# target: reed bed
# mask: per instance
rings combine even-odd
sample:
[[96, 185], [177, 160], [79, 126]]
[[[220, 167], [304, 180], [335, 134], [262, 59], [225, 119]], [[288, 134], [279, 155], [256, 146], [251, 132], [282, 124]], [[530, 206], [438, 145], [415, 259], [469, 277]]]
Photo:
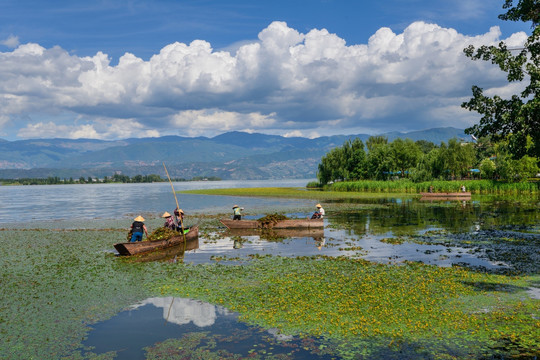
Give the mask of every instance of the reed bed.
[[427, 192], [432, 185], [435, 192], [459, 192], [462, 185], [466, 186], [466, 190], [472, 193], [477, 194], [536, 194], [540, 192], [540, 183], [536, 182], [527, 182], [509, 183], [490, 180], [474, 180], [452, 181], [433, 181], [417, 183], [407, 180], [400, 180], [396, 181], [363, 181], [339, 182], [326, 186], [324, 190], [342, 192], [373, 192], [412, 193]]

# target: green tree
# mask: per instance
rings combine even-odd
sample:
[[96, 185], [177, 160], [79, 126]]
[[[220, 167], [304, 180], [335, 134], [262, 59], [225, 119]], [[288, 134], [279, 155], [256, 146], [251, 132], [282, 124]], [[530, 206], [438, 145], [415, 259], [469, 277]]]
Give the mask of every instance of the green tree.
[[375, 147], [388, 144], [388, 140], [386, 137], [382, 136], [370, 136], [366, 142], [366, 146], [368, 150], [368, 152], [373, 150]]
[[420, 147], [410, 139], [406, 139], [404, 140], [399, 138], [390, 143], [390, 150], [393, 160], [393, 162], [396, 167], [395, 169], [399, 170], [401, 172], [401, 176], [405, 177], [408, 172], [410, 168], [416, 167], [418, 161], [422, 153]]
[[433, 143], [433, 142], [425, 140], [418, 140], [415, 142], [418, 147], [419, 147], [422, 152], [422, 153], [427, 154], [432, 150], [438, 146]]
[[337, 150], [333, 149], [328, 153], [322, 157], [321, 162], [318, 166], [317, 178], [322, 185], [326, 184], [334, 180], [334, 169], [336, 165], [334, 159], [336, 159], [334, 155]]
[[371, 148], [369, 152], [368, 152], [366, 168], [370, 179], [379, 180], [387, 180], [391, 175], [391, 173], [396, 167], [393, 161], [390, 145], [386, 143], [380, 142], [382, 143], [371, 143]]
[[455, 139], [449, 139], [448, 146], [440, 154], [444, 160], [444, 167], [450, 174], [452, 178], [460, 178], [467, 175], [469, 170], [475, 163], [476, 159], [474, 147], [471, 143], [462, 143]]
[[344, 178], [348, 180], [358, 180], [363, 178], [364, 170], [365, 172], [366, 155], [363, 142], [360, 139], [356, 138], [353, 141], [347, 140], [343, 146], [343, 153], [342, 157], [345, 161], [344, 174]]
[[485, 159], [481, 161], [479, 168], [482, 178], [488, 179], [492, 179], [495, 173], [496, 168], [494, 162], [488, 158], [485, 158]]
[[[540, 5], [538, 0], [519, 0], [515, 6], [513, 0], [506, 0], [503, 8], [509, 10], [498, 17], [502, 20], [532, 22], [532, 33], [525, 43], [523, 48], [514, 53], [515, 49], [508, 48], [504, 42], [500, 42], [497, 46], [482, 46], [477, 49], [471, 45], [464, 50], [465, 55], [474, 60], [490, 61], [506, 73], [508, 82], [517, 82], [528, 81], [523, 91], [518, 95], [514, 95], [509, 99], [504, 99], [496, 95], [490, 97], [483, 94], [482, 88], [474, 85], [472, 89], [473, 96], [471, 100], [462, 104], [464, 108], [477, 112], [482, 115], [480, 122], [472, 127], [465, 130], [466, 133], [482, 137], [491, 135], [495, 141], [508, 138], [510, 153], [515, 160], [527, 155], [540, 158], [540, 28], [538, 24], [540, 17]], [[527, 143], [528, 138], [532, 140], [529, 147]]]
[[529, 178], [535, 177], [539, 172], [539, 168], [537, 164], [537, 159], [530, 157], [526, 155], [520, 159], [516, 160], [513, 160], [515, 163], [514, 167], [516, 171], [516, 178], [520, 180], [526, 180]]

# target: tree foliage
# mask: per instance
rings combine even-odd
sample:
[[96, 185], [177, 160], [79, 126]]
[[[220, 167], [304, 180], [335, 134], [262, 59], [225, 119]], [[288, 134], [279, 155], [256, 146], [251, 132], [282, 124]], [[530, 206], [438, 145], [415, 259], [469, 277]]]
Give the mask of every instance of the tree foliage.
[[462, 179], [472, 177], [471, 169], [479, 169], [481, 178], [486, 179], [497, 179], [514, 182], [523, 181], [535, 176], [540, 170], [537, 164], [537, 158], [526, 156], [516, 159], [512, 158], [509, 140], [494, 142], [490, 139], [479, 138], [477, 143], [462, 142], [457, 139], [450, 139], [447, 144], [443, 142], [438, 146], [432, 143], [428, 144], [424, 141], [413, 142], [409, 139], [397, 139], [389, 144], [386, 138], [376, 137], [371, 137], [366, 142], [367, 153], [361, 140], [357, 139], [345, 142], [342, 147], [336, 147], [323, 156], [319, 165], [317, 176], [321, 186], [336, 181], [377, 180], [390, 180], [408, 178], [415, 182]]
[[482, 115], [479, 123], [465, 130], [466, 133], [482, 137], [490, 136], [496, 141], [507, 138], [510, 152], [514, 159], [518, 159], [526, 155], [540, 159], [540, 26], [538, 25], [540, 13], [540, 5], [538, 0], [519, 0], [516, 5], [513, 0], [506, 0], [503, 8], [508, 9], [506, 13], [499, 16], [501, 20], [532, 22], [532, 33], [521, 49], [510, 49], [503, 41], [496, 46], [482, 46], [477, 49], [471, 45], [464, 50], [465, 55], [474, 60], [490, 61], [506, 73], [508, 82], [524, 82], [525, 88], [520, 94], [514, 95], [509, 99], [504, 99], [497, 95], [491, 97], [484, 95], [483, 89], [474, 85], [472, 89], [473, 96], [469, 101], [462, 104], [464, 108], [477, 112]]

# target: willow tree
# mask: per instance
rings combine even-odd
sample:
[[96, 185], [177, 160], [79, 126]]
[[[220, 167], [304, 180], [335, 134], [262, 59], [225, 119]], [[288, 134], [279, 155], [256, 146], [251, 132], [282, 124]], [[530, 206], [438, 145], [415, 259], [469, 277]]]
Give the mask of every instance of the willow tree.
[[462, 104], [464, 108], [477, 112], [482, 115], [480, 122], [472, 127], [465, 129], [466, 133], [481, 137], [490, 135], [496, 141], [504, 138], [508, 140], [512, 156], [517, 159], [527, 155], [540, 158], [540, 26], [538, 25], [540, 17], [540, 5], [539, 0], [519, 0], [515, 5], [513, 0], [506, 0], [502, 9], [508, 9], [506, 13], [499, 15], [500, 19], [507, 21], [515, 21], [532, 22], [532, 32], [522, 48], [516, 49], [508, 48], [504, 42], [500, 42], [497, 46], [482, 46], [477, 49], [471, 45], [464, 50], [465, 55], [474, 60], [490, 61], [506, 73], [508, 82], [524, 82], [525, 88], [520, 94], [513, 95], [510, 99], [504, 99], [497, 95], [490, 97], [484, 95], [481, 87], [473, 86], [472, 90], [473, 96], [469, 101]]

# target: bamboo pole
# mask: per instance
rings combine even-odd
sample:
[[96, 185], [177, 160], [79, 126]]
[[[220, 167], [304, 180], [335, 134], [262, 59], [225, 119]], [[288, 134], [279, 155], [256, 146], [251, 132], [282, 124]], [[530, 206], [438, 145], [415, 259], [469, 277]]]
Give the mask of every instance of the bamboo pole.
[[[178, 210], [181, 210], [180, 209], [177, 197], [175, 192], [174, 187], [171, 180], [168, 172], [164, 162], [163, 161], [163, 165], [168, 179], [172, 189], [173, 194], [175, 199], [176, 205]], [[186, 239], [185, 235], [184, 230], [182, 215], [180, 214], [179, 214], [181, 229], [184, 241], [184, 250], [185, 252], [186, 244]]]

